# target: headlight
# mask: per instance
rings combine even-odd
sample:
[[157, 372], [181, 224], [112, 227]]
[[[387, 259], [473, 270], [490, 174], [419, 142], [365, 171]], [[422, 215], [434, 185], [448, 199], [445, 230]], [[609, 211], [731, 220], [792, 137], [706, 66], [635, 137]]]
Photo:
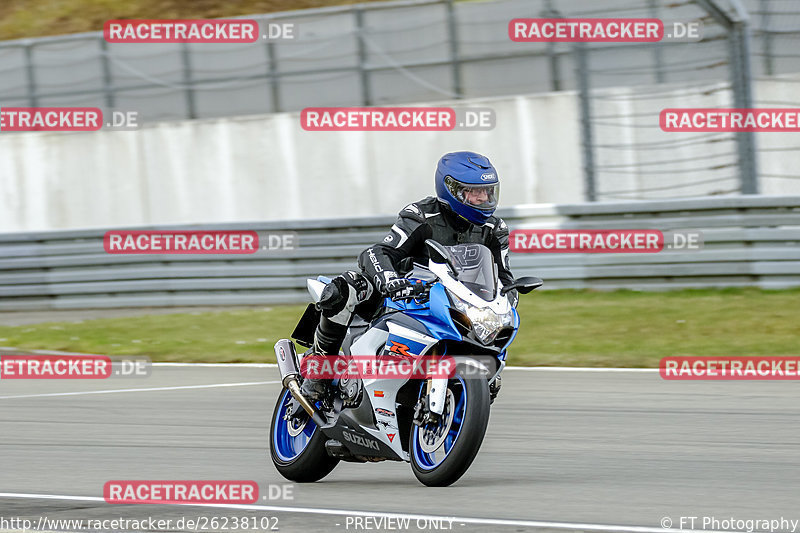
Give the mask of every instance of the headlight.
[[451, 294], [454, 306], [458, 310], [464, 313], [470, 320], [472, 324], [472, 329], [482, 344], [489, 344], [496, 338], [497, 334], [503, 327], [512, 325], [513, 321], [513, 310], [509, 309], [508, 313], [500, 314], [496, 313], [488, 307], [477, 307], [465, 301], [453, 294]]

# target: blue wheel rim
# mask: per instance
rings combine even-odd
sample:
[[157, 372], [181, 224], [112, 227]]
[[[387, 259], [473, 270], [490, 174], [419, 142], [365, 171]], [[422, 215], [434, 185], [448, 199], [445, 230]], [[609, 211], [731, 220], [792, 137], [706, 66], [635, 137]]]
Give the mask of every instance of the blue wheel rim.
[[[463, 425], [467, 399], [466, 388], [463, 378], [457, 375], [457, 382], [449, 382], [448, 387], [454, 395], [454, 411], [452, 424], [442, 446], [432, 453], [428, 453], [423, 450], [419, 441], [419, 429], [416, 425], [412, 432], [411, 447], [415, 462], [420, 469], [425, 470], [432, 470], [439, 466], [448, 457], [450, 452], [460, 436]], [[420, 391], [420, 395], [425, 384], [423, 381]]]
[[317, 426], [312, 420], [308, 419], [305, 425], [300, 433], [293, 437], [289, 432], [289, 423], [284, 418], [291, 396], [290, 391], [286, 390], [282, 393], [280, 408], [276, 410], [272, 440], [273, 449], [280, 460], [286, 462], [290, 462], [297, 458], [305, 449], [317, 428]]

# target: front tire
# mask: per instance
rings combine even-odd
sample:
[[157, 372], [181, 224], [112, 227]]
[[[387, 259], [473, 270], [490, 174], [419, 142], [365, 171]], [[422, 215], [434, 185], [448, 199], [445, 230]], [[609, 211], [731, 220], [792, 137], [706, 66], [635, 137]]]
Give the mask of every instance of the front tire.
[[[412, 470], [419, 481], [428, 486], [449, 486], [460, 478], [467, 470], [472, 463], [482, 443], [488, 424], [490, 408], [490, 397], [487, 379], [481, 376], [465, 377], [461, 368], [456, 376], [448, 381], [448, 390], [444, 414], [438, 428], [434, 428], [429, 424], [423, 427], [412, 425], [410, 439], [410, 453]], [[431, 444], [431, 434], [439, 436]], [[424, 382], [419, 394], [424, 394]]]
[[327, 455], [324, 445], [326, 438], [312, 419], [305, 413], [300, 423], [293, 424], [283, 419], [288, 404], [291, 399], [291, 394], [285, 387], [279, 395], [273, 414], [270, 430], [270, 450], [273, 463], [280, 474], [288, 480], [296, 482], [314, 482], [326, 477], [340, 461]]

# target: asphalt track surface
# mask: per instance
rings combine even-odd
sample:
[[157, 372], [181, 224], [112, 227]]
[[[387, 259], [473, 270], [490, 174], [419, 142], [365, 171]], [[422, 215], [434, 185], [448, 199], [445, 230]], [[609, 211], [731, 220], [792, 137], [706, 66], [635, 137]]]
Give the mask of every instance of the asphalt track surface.
[[[406, 463], [340, 464], [329, 477], [315, 484], [294, 485], [291, 500], [262, 501], [262, 507], [227, 508], [163, 505], [109, 505], [102, 500], [102, 485], [111, 479], [255, 479], [264, 494], [268, 485], [285, 483], [268, 460], [268, 426], [278, 389], [276, 368], [192, 366], [156, 366], [149, 377], [95, 381], [0, 381], [0, 518], [83, 519], [213, 517], [277, 517], [280, 531], [390, 531], [391, 521], [380, 527], [356, 527], [354, 513], [393, 513], [454, 518], [453, 522], [436, 522], [440, 529], [412, 519], [406, 531], [619, 531], [659, 533], [662, 517], [670, 517], [676, 530], [681, 516], [747, 519], [800, 519], [800, 452], [800, 406], [797, 401], [797, 384], [790, 382], [664, 382], [656, 372], [610, 372], [551, 370], [508, 370], [500, 397], [493, 407], [487, 436], [472, 468], [454, 487], [432, 489], [420, 485]], [[730, 529], [701, 524], [698, 520], [695, 530]]]

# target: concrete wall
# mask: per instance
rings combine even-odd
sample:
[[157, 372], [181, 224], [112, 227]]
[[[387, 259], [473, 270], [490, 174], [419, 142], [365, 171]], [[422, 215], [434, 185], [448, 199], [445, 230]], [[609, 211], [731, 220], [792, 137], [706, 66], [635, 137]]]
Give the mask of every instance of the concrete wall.
[[[177, 223], [222, 222], [394, 214], [406, 203], [433, 193], [433, 175], [436, 162], [443, 152], [469, 149], [487, 154], [497, 166], [502, 181], [501, 206], [536, 203], [573, 203], [583, 201], [583, 176], [577, 98], [570, 92], [462, 101], [452, 106], [490, 106], [496, 110], [497, 128], [482, 132], [346, 132], [308, 132], [301, 129], [297, 113], [154, 124], [135, 132], [103, 131], [83, 134], [31, 133], [0, 135], [0, 232]], [[599, 93], [614, 96], [597, 111], [646, 112], [641, 124], [651, 113], [655, 127], [597, 126], [596, 143], [607, 144], [657, 140], [672, 136], [657, 129], [657, 110], [664, 107], [712, 107], [730, 100], [717, 92], [702, 98], [685, 94], [679, 86], [668, 96], [644, 108], [632, 90], [630, 102], [621, 88]], [[675, 172], [645, 176], [600, 174], [599, 190], [644, 190], [666, 184], [688, 184], [721, 176], [718, 170], [686, 171], [689, 165], [657, 165], [644, 168], [668, 168]], [[597, 164], [656, 162], [663, 159], [678, 160], [708, 153], [704, 147], [689, 143], [670, 150], [629, 153], [623, 150], [598, 149]], [[800, 151], [765, 151], [758, 160], [762, 174], [796, 174]], [[792, 102], [795, 84], [761, 79], [756, 94]], [[800, 194], [800, 180], [764, 178], [763, 194]], [[792, 133], [763, 133], [758, 136], [759, 148], [798, 145]], [[679, 189], [679, 194], [711, 194], [720, 188], [716, 182]], [[714, 147], [735, 165], [735, 144], [726, 142]], [[733, 177], [739, 172], [734, 165], [726, 171]]]
[[447, 151], [470, 149], [488, 154], [496, 164], [502, 178], [501, 203], [506, 205], [537, 202], [563, 203], [579, 199], [582, 192], [576, 109], [573, 95], [563, 93], [524, 97], [509, 97], [484, 101], [472, 100], [469, 105], [490, 105], [496, 109], [498, 127], [492, 132], [308, 132], [301, 129], [298, 114], [292, 113], [212, 120], [163, 123], [134, 132], [103, 131], [87, 134], [0, 134], [0, 231], [15, 231], [151, 224], [316, 218], [396, 213], [406, 203], [434, 193], [433, 176], [437, 159]]

